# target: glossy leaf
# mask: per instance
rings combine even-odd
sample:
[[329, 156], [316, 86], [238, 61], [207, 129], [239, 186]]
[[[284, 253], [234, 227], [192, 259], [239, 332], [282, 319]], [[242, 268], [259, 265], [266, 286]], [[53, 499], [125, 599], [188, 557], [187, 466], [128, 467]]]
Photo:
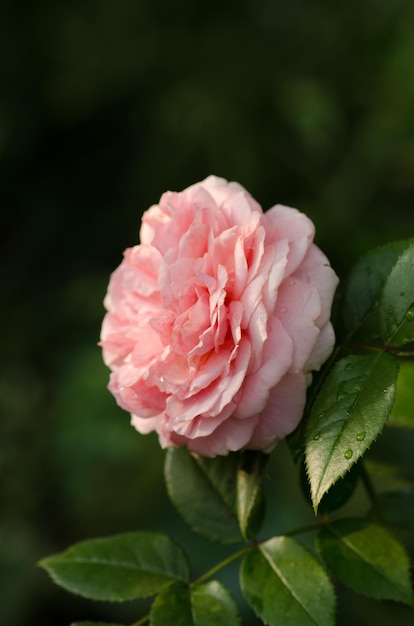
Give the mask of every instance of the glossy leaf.
[[411, 587], [409, 569], [410, 565], [408, 557], [405, 551], [398, 541], [383, 527], [365, 520], [357, 519], [347, 519], [334, 522], [320, 531], [316, 540], [318, 549], [330, 569], [340, 580], [359, 593], [380, 599], [388, 599], [411, 603], [413, 599]]
[[377, 307], [383, 286], [399, 257], [410, 244], [411, 240], [394, 242], [371, 250], [358, 261], [353, 268], [345, 286], [343, 302], [343, 316], [347, 332], [353, 334], [358, 330], [358, 335], [368, 340], [379, 336], [379, 331], [377, 319]]
[[225, 457], [208, 458], [202, 457], [194, 457], [184, 448], [170, 448], [167, 452], [165, 464], [165, 474], [167, 488], [170, 498], [182, 516], [193, 529], [213, 540], [228, 543], [241, 541], [242, 537], [239, 528], [236, 509], [237, 485], [238, 455], [233, 453]]
[[324, 568], [314, 555], [290, 537], [275, 537], [262, 544], [244, 558], [241, 568], [241, 586], [246, 599], [259, 617], [267, 624], [274, 626], [333, 626], [334, 622], [335, 598], [334, 589]]
[[410, 244], [400, 256], [389, 275], [384, 285], [378, 307], [379, 322], [382, 339], [389, 345], [393, 347], [402, 347], [409, 343], [414, 341], [414, 243]]
[[211, 581], [205, 584], [190, 587], [179, 583], [171, 585], [159, 594], [152, 605], [150, 619], [150, 626], [240, 626], [237, 607], [232, 597], [226, 588], [217, 581]]
[[366, 356], [347, 356], [336, 363], [327, 377], [313, 405], [306, 433], [306, 466], [311, 489], [312, 502], [316, 511], [323, 496], [334, 483], [345, 474], [364, 453], [381, 431], [392, 409], [395, 393], [395, 384], [398, 372], [398, 362], [389, 354], [380, 352]]
[[240, 462], [237, 474], [237, 513], [240, 527], [243, 537], [247, 540], [253, 537], [259, 528], [262, 521], [264, 510], [264, 498], [262, 486], [262, 479], [268, 456], [259, 452], [245, 452], [240, 455]]
[[414, 428], [414, 361], [401, 361], [397, 382], [396, 395], [395, 403], [391, 413], [389, 422], [391, 426], [395, 426], [409, 428]]
[[184, 553], [168, 536], [159, 533], [141, 532], [122, 534], [107, 538], [94, 539], [78, 543], [63, 552], [44, 559], [39, 563], [50, 575], [55, 582], [69, 591], [93, 600], [112, 601], [123, 601], [152, 595], [158, 592], [166, 585], [177, 580], [189, 580], [189, 567]]
[[[358, 465], [354, 465], [351, 469], [332, 486], [324, 495], [318, 506], [318, 513], [322, 515], [330, 513], [345, 505], [352, 496], [357, 485], [360, 472]], [[312, 505], [312, 501], [309, 484], [304, 463], [302, 463], [300, 473], [300, 482], [303, 493], [307, 501]]]

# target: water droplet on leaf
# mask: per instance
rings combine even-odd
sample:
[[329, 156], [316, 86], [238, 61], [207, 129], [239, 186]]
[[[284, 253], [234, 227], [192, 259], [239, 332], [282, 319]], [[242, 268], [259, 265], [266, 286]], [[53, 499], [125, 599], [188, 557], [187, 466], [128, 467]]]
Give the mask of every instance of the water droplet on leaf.
[[353, 455], [353, 451], [351, 449], [347, 449], [344, 454], [344, 458], [347, 460], [351, 459], [351, 458]]
[[352, 370], [353, 368], [353, 364], [351, 363], [347, 363], [345, 367], [345, 371], [349, 371], [348, 372]]
[[414, 307], [411, 307], [407, 312], [405, 316], [406, 320], [409, 321], [410, 321], [414, 320]]
[[363, 441], [365, 439], [365, 435], [366, 435], [365, 431], [361, 431], [361, 432], [357, 434], [356, 439], [358, 441]]
[[343, 400], [347, 397], [347, 394], [343, 393], [338, 393], [337, 396], [337, 402], [341, 402]]
[[316, 433], [313, 438], [316, 442], [317, 441], [320, 439], [320, 433]]

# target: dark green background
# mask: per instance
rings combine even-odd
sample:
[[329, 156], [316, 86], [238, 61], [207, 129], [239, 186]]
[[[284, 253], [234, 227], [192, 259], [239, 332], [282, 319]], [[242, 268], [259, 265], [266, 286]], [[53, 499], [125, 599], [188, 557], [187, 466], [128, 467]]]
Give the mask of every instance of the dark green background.
[[[103, 310], [102, 303], [110, 272], [118, 265], [124, 248], [137, 242], [141, 213], [167, 189], [179, 190], [211, 173], [240, 181], [266, 209], [277, 202], [299, 207], [315, 221], [318, 241], [342, 279], [359, 255], [376, 244], [414, 235], [414, 3], [410, 0], [288, 0], [174, 0], [39, 0], [32, 2], [2, 0], [0, 6], [0, 202], [3, 217], [1, 255], [1, 424], [0, 614], [2, 626], [65, 625], [76, 619], [101, 618], [131, 622], [138, 618], [142, 607], [97, 607], [58, 590], [35, 565], [36, 560], [79, 539], [133, 529], [157, 528], [176, 535], [200, 562], [196, 573], [214, 564], [227, 550], [212, 550], [186, 530], [166, 498], [162, 477], [163, 456], [154, 437], [135, 434], [105, 388], [108, 376], [97, 345]], [[298, 496], [289, 501], [287, 494], [296, 488], [296, 475], [283, 447], [274, 454], [273, 512], [278, 533], [310, 518]], [[367, 617], [377, 624], [408, 624], [412, 614], [393, 604], [377, 606], [342, 592], [338, 624], [366, 624]]]

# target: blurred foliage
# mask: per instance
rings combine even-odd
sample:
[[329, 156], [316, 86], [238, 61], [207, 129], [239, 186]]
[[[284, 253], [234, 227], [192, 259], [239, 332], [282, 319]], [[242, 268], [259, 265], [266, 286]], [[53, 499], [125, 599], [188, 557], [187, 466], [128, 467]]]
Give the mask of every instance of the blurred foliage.
[[[414, 234], [414, 3], [410, 0], [350, 0], [344, 4], [320, 0], [211, 0], [207, 3], [161, 0], [40, 0], [36, 2], [3, 0], [0, 6], [0, 203], [3, 219], [0, 272], [2, 289], [1, 435], [0, 608], [2, 626], [20, 626], [38, 623], [63, 626], [79, 618], [111, 619], [114, 609], [105, 606], [99, 616], [89, 605], [56, 589], [34, 565], [37, 559], [85, 537], [135, 529], [156, 528], [185, 537], [203, 565], [214, 563], [211, 547], [190, 536], [168, 501], [162, 479], [163, 454], [154, 438], [136, 435], [105, 389], [108, 376], [97, 346], [106, 284], [125, 247], [137, 242], [140, 214], [167, 189], [179, 190], [211, 173], [240, 181], [267, 208], [278, 201], [306, 211], [317, 226], [317, 240], [342, 278], [360, 254], [375, 245]], [[406, 610], [352, 599], [344, 591], [338, 623], [366, 624], [366, 616], [377, 624], [407, 624]], [[296, 518], [276, 492], [274, 507], [282, 527], [306, 516], [299, 504]], [[288, 458], [275, 459], [276, 477], [293, 471]], [[404, 448], [408, 435], [397, 436], [393, 450]], [[126, 621], [135, 617], [132, 605]], [[348, 614], [352, 603], [357, 616]]]

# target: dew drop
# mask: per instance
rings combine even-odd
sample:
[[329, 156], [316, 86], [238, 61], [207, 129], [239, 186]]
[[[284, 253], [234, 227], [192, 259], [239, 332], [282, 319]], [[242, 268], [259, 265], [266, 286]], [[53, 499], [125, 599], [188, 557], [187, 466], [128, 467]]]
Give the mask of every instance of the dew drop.
[[337, 401], [337, 402], [341, 402], [343, 400], [347, 397], [347, 394], [342, 393], [338, 393], [337, 398], [336, 397]]
[[313, 438], [316, 442], [317, 441], [320, 439], [320, 433], [316, 433]]
[[365, 431], [361, 431], [361, 432], [357, 434], [356, 439], [358, 441], [363, 441], [365, 439], [365, 435], [366, 435]]
[[414, 307], [411, 307], [407, 312], [405, 316], [406, 320], [410, 321], [414, 320]]
[[349, 371], [348, 372], [352, 370], [353, 368], [353, 364], [351, 363], [347, 363], [345, 367], [345, 371]]
[[351, 458], [353, 455], [353, 451], [351, 449], [347, 449], [344, 454], [344, 458], [347, 460], [351, 459]]

